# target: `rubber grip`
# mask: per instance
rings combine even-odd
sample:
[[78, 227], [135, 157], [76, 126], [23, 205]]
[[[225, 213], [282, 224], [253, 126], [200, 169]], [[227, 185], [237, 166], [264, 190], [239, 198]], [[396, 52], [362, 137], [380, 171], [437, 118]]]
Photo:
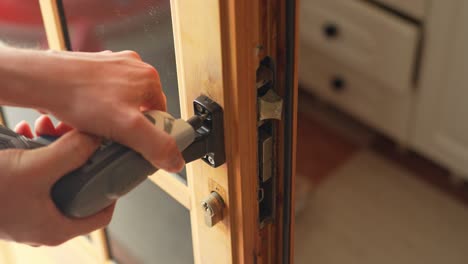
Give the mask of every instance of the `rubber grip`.
[[117, 143], [114, 143], [96, 152], [86, 164], [74, 171], [66, 175], [56, 182], [52, 189], [52, 198], [57, 206], [65, 215], [77, 218], [87, 217], [96, 213], [109, 206], [113, 203], [121, 196], [127, 193], [143, 181], [151, 174], [157, 171], [155, 167], [147, 161], [138, 153], [128, 148]]
[[[53, 186], [51, 192], [51, 197], [59, 210], [64, 214], [70, 217], [79, 218], [90, 216], [98, 212], [112, 204], [121, 196], [127, 193], [134, 188], [157, 170], [152, 164], [147, 161], [138, 153], [126, 147], [115, 142], [101, 146], [90, 158], [84, 165], [60, 178]], [[43, 137], [32, 140], [18, 134], [6, 127], [0, 125], [0, 150], [7, 149], [32, 149], [42, 147], [48, 145], [56, 139], [52, 137]]]

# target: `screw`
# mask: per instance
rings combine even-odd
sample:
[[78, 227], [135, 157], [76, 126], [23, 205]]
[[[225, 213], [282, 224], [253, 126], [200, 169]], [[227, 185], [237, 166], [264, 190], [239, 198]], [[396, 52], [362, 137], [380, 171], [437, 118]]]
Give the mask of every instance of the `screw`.
[[211, 155], [207, 155], [206, 158], [211, 165], [215, 165], [215, 163], [214, 159]]
[[203, 107], [201, 105], [197, 104], [195, 104], [196, 111], [199, 113], [203, 113], [204, 111]]

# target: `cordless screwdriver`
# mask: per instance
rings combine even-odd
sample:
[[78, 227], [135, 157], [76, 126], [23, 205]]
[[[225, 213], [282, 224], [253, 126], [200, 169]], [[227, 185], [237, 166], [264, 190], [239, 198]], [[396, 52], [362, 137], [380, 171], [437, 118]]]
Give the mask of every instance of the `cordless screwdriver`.
[[[155, 167], [140, 154], [131, 149], [116, 142], [105, 141], [84, 165], [59, 179], [53, 186], [51, 192], [51, 198], [59, 209], [67, 216], [77, 218], [87, 217], [96, 213], [109, 206], [120, 197], [127, 193], [141, 183], [150, 175], [159, 169]], [[187, 121], [176, 119], [166, 112], [158, 111], [149, 111], [144, 114], [149, 121], [172, 136], [175, 140], [178, 148], [182, 153], [187, 163], [202, 156], [206, 153], [187, 154], [183, 152], [193, 143], [201, 138], [206, 133], [206, 129], [202, 129], [206, 119], [208, 118], [207, 114], [196, 114]], [[41, 137], [31, 140], [5, 127], [0, 126], [0, 149], [32, 149], [46, 146], [54, 141], [45, 137]], [[185, 158], [190, 155], [194, 157]]]

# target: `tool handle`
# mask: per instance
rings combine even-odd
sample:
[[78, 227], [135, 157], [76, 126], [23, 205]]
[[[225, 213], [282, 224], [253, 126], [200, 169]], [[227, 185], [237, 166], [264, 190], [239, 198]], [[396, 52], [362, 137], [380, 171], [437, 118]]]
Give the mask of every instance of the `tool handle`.
[[[100, 147], [83, 166], [67, 174], [57, 181], [52, 188], [51, 193], [52, 199], [58, 208], [67, 216], [78, 218], [86, 217], [95, 214], [110, 205], [121, 196], [127, 193], [147, 178], [147, 176], [157, 171], [157, 168], [147, 161], [138, 153], [126, 147], [115, 142], [109, 142]], [[0, 150], [7, 149], [32, 149], [45, 146], [53, 141], [53, 138], [40, 138], [32, 140], [18, 134], [4, 126], [0, 126]]]
[[127, 193], [141, 183], [150, 175], [158, 170], [138, 153], [126, 147], [115, 142], [113, 142], [108, 145], [100, 147], [84, 165], [61, 178], [54, 185], [51, 192], [52, 198], [59, 209], [66, 215], [77, 218], [87, 217], [96, 213], [109, 206], [113, 203], [120, 197]]
[[[59, 209], [67, 216], [78, 218], [86, 217], [94, 214], [109, 206], [120, 197], [134, 188], [152, 174], [158, 170], [138, 153], [127, 147], [115, 142], [108, 141], [102, 145], [89, 159], [84, 165], [62, 177], [55, 183], [51, 190], [51, 198]], [[156, 111], [149, 111], [144, 113], [149, 121], [159, 129], [163, 130], [174, 138], [179, 149], [183, 151], [193, 142], [197, 136], [195, 129], [192, 125], [181, 119], [176, 119], [166, 112]], [[44, 146], [50, 144], [54, 139], [39, 138], [34, 141], [26, 138], [5, 127], [0, 127], [0, 149], [14, 148], [31, 149]], [[203, 123], [192, 121], [196, 129]], [[204, 155], [204, 147], [195, 156]]]

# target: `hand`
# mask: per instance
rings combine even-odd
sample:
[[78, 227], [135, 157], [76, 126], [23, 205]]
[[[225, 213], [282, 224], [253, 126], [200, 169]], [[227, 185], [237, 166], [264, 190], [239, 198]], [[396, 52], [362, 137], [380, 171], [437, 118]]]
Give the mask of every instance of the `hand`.
[[39, 109], [52, 114], [66, 123], [81, 131], [111, 139], [126, 145], [140, 153], [156, 167], [172, 172], [180, 171], [183, 167], [184, 161], [173, 138], [147, 121], [141, 111], [152, 109], [166, 110], [166, 101], [157, 71], [150, 65], [142, 62], [138, 54], [132, 51], [114, 52], [109, 51], [96, 53], [53, 51], [48, 52], [14, 49], [0, 49], [0, 60], [10, 61], [0, 66], [0, 78], [4, 85], [0, 87], [0, 101], [5, 104], [29, 107]]
[[[36, 135], [57, 135], [67, 133], [50, 145], [42, 148], [31, 150], [22, 150], [16, 149], [0, 151], [0, 203], [1, 212], [0, 223], [0, 239], [5, 239], [36, 246], [41, 245], [55, 246], [62, 243], [76, 236], [89, 233], [94, 230], [108, 225], [112, 216], [114, 204], [95, 215], [82, 219], [72, 219], [65, 216], [57, 209], [50, 195], [53, 184], [62, 176], [85, 163], [90, 155], [94, 152], [99, 143], [99, 139], [78, 132], [63, 124], [59, 125], [55, 128], [48, 117], [44, 116], [36, 121]], [[28, 137], [33, 137], [31, 130], [25, 122], [19, 124], [15, 130]]]
[[56, 54], [66, 61], [63, 65], [69, 65], [60, 84], [63, 92], [59, 98], [53, 98], [66, 103], [50, 109], [55, 116], [82, 131], [112, 139], [130, 147], [139, 152], [157, 167], [172, 172], [179, 172], [185, 163], [176, 145], [175, 140], [163, 131], [155, 127], [145, 118], [141, 111], [151, 109], [166, 110], [166, 98], [162, 90], [158, 72], [150, 65], [142, 62], [138, 54], [132, 51], [91, 53], [61, 52]]

